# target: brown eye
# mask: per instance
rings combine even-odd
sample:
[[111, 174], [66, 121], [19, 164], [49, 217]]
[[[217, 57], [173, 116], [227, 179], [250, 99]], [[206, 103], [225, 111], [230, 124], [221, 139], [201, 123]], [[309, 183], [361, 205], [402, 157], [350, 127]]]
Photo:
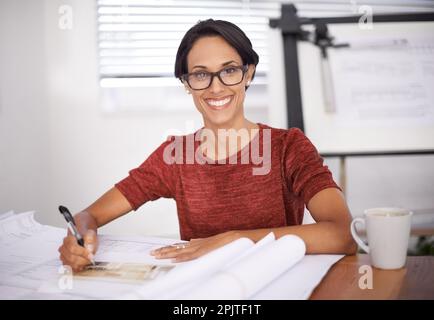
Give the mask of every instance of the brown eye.
[[196, 72], [192, 74], [191, 75], [192, 79], [194, 79], [196, 81], [203, 81], [207, 79], [208, 79], [209, 75], [209, 73], [205, 72]]
[[229, 75], [238, 72], [236, 71], [240, 71], [237, 68], [233, 67], [230, 67], [226, 68], [222, 71], [225, 73]]

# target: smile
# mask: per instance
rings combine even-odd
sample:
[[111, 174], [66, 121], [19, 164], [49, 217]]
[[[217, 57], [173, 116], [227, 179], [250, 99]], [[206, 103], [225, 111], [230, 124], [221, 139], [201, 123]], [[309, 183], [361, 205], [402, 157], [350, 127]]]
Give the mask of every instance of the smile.
[[208, 105], [209, 106], [213, 109], [217, 109], [219, 110], [223, 109], [228, 106], [232, 100], [232, 97], [234, 96], [228, 96], [221, 99], [207, 99], [205, 100]]

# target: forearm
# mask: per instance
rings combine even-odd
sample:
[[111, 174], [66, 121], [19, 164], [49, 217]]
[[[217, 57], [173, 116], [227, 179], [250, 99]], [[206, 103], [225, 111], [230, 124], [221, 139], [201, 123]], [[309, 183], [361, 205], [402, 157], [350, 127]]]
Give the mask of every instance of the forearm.
[[357, 248], [352, 238], [349, 230], [349, 226], [334, 222], [324, 221], [313, 224], [301, 225], [284, 227], [237, 231], [237, 234], [241, 237], [246, 237], [256, 242], [271, 232], [275, 233], [276, 238], [291, 234], [296, 235], [303, 239], [306, 245], [306, 252], [309, 254], [355, 254]]

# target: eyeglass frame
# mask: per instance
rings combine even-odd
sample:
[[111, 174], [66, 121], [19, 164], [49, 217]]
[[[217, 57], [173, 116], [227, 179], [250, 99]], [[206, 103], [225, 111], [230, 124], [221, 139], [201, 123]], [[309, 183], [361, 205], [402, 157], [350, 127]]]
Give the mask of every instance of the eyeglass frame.
[[[226, 86], [232, 86], [240, 84], [244, 79], [246, 72], [247, 74], [248, 68], [248, 64], [244, 64], [246, 65], [236, 66], [227, 66], [218, 71], [215, 72], [203, 71], [207, 73], [212, 76], [211, 77], [210, 81], [207, 87], [199, 89], [194, 89], [190, 84], [188, 77], [193, 74], [197, 73], [199, 72], [194, 72], [183, 74], [181, 77], [182, 80], [186, 81], [190, 89], [197, 91], [202, 90], [208, 89], [212, 84], [215, 77], [217, 77], [222, 84]], [[242, 72], [242, 77], [240, 81], [236, 83], [227, 85], [221, 78], [220, 73], [226, 69], [231, 68], [235, 68], [240, 69], [243, 73]]]

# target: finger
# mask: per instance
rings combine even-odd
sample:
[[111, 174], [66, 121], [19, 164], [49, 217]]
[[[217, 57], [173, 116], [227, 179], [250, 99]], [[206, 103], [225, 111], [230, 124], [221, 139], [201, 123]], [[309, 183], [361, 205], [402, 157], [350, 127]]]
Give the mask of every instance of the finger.
[[189, 261], [196, 259], [198, 257], [191, 255], [184, 255], [176, 257], [171, 261], [177, 263]]
[[89, 252], [93, 254], [96, 252], [97, 246], [97, 235], [95, 231], [93, 230], [88, 230], [84, 236], [84, 239], [85, 247]]
[[65, 265], [68, 264], [69, 264], [71, 255], [70, 255], [69, 251], [66, 250], [65, 246], [63, 246], [59, 248], [59, 252], [61, 257], [62, 257], [62, 263], [63, 261]]
[[176, 256], [183, 249], [174, 247], [164, 247], [154, 251], [153, 254], [157, 259], [163, 258], [167, 258]]
[[63, 261], [66, 265], [77, 266], [85, 266], [91, 264], [91, 261], [88, 256], [84, 256], [86, 257], [75, 255], [70, 253], [67, 248], [63, 246], [63, 247], [60, 248], [60, 254], [62, 258], [62, 263]]
[[60, 260], [62, 261], [62, 265], [69, 268], [73, 271], [75, 272], [79, 269], [76, 268], [79, 266], [74, 265], [67, 257], [62, 254], [60, 256]]
[[156, 253], [155, 256], [158, 259], [162, 259], [175, 258], [182, 254], [190, 253], [194, 252], [199, 248], [196, 246], [187, 246], [183, 248], [180, 247], [176, 248], [177, 247], [172, 248], [168, 248]]
[[65, 237], [63, 242], [63, 246], [66, 247], [70, 247], [79, 246], [77, 240], [74, 236], [67, 236], [69, 237]]
[[190, 251], [185, 250], [181, 252], [177, 255], [173, 261], [174, 262], [182, 262], [192, 260], [197, 258], [210, 252], [211, 251], [215, 250], [217, 248], [221, 247], [221, 244], [215, 243], [211, 243], [205, 244], [205, 242], [201, 242], [200, 245], [192, 246], [195, 250], [188, 250]]
[[175, 262], [183, 262], [193, 260], [203, 255], [209, 251], [202, 250], [198, 249], [200, 250], [197, 250], [189, 252], [185, 252], [181, 253], [175, 257], [172, 261]]
[[77, 244], [77, 241], [75, 237], [71, 235], [66, 236], [63, 240], [63, 244], [65, 245], [68, 245]]
[[90, 253], [84, 248], [76, 243], [74, 244], [69, 244], [64, 246], [64, 249], [71, 255], [73, 255], [85, 257]]
[[61, 260], [63, 266], [68, 268], [72, 270], [73, 271], [74, 271], [71, 265], [65, 256], [61, 254], [60, 256], [60, 260]]
[[76, 270], [80, 270], [84, 269], [84, 267], [91, 264], [90, 260], [86, 259], [88, 258], [83, 258], [79, 256], [74, 256], [73, 258], [72, 256], [69, 262], [70, 262], [72, 267]]
[[167, 250], [168, 248], [166, 245], [165, 247], [161, 247], [150, 251], [150, 254], [153, 255], [157, 255], [161, 252], [163, 252]]
[[157, 249], [150, 251], [151, 255], [158, 255], [176, 251], [182, 249], [186, 248], [188, 245], [188, 243], [175, 243], [175, 244], [167, 246], [161, 247]]
[[[64, 238], [64, 245], [63, 245], [65, 249], [66, 250], [65, 255], [77, 255], [82, 257], [90, 261], [94, 261], [94, 255], [92, 249], [96, 252], [97, 245], [92, 248], [93, 247], [87, 248], [82, 246], [78, 244], [77, 240], [73, 235]], [[94, 237], [93, 239], [94, 243], [98, 244], [97, 237]], [[90, 237], [91, 241], [92, 240], [92, 234]]]
[[60, 252], [59, 258], [64, 266], [70, 266], [68, 259], [61, 253]]
[[83, 247], [77, 244], [76, 240], [74, 239], [75, 242], [69, 241], [68, 240], [67, 244], [62, 246], [61, 249], [65, 256], [71, 256], [69, 257], [78, 256], [90, 261], [93, 259], [93, 254]]

